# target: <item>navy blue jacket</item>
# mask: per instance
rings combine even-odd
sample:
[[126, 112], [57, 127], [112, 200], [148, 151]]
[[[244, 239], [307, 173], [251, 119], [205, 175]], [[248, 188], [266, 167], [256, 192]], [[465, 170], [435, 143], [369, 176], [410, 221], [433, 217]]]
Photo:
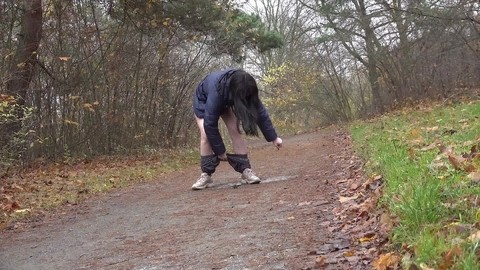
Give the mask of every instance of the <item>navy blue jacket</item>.
[[[204, 124], [205, 132], [212, 149], [216, 155], [220, 155], [226, 152], [225, 146], [219, 132], [218, 123], [220, 116], [230, 107], [234, 105], [229, 98], [229, 84], [231, 75], [239, 69], [228, 69], [211, 73], [202, 80], [195, 91], [193, 105], [195, 115], [199, 118], [204, 118]], [[261, 101], [258, 110], [259, 114], [257, 124], [268, 143], [278, 138], [269, 116]]]

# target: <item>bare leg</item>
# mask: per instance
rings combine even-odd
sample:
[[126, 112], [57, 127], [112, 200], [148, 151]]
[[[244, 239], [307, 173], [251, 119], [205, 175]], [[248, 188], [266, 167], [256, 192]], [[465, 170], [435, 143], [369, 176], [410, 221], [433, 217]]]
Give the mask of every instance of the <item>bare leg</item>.
[[221, 116], [227, 128], [233, 145], [233, 149], [235, 154], [247, 154], [248, 150], [246, 141], [240, 133], [237, 128], [237, 118], [231, 109], [228, 110], [228, 111]]
[[246, 141], [237, 128], [237, 118], [231, 109], [221, 116], [226, 125], [232, 142], [235, 154], [227, 154], [227, 158], [229, 163], [234, 169], [236, 171], [242, 173], [242, 179], [249, 184], [255, 184], [260, 183], [260, 180], [251, 169], [250, 161], [247, 154], [248, 150]]
[[205, 132], [204, 125], [204, 119], [196, 117], [195, 115], [196, 122], [199, 128], [200, 134], [200, 155], [202, 156], [206, 156], [213, 155], [214, 153], [210, 145], [207, 137]]

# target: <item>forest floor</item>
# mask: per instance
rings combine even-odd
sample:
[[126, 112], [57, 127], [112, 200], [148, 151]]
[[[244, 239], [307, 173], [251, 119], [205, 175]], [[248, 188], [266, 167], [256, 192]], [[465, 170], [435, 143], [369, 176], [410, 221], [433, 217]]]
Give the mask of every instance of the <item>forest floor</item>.
[[378, 257], [385, 242], [385, 226], [380, 223], [382, 213], [374, 207], [380, 188], [381, 177], [363, 177], [362, 163], [351, 148], [350, 136], [342, 129], [331, 127], [315, 132], [284, 138], [284, 147], [278, 151], [269, 142], [253, 141], [250, 157], [253, 168], [263, 180], [259, 185], [239, 185], [241, 176], [223, 161], [214, 175], [214, 183], [210, 188], [200, 191], [190, 190], [200, 170], [195, 166], [159, 176], [155, 181], [115, 190], [106, 194], [96, 195], [75, 205], [65, 206], [37, 220], [0, 232], [0, 269], [16, 270], [25, 269], [254, 269], [373, 269], [372, 262]]

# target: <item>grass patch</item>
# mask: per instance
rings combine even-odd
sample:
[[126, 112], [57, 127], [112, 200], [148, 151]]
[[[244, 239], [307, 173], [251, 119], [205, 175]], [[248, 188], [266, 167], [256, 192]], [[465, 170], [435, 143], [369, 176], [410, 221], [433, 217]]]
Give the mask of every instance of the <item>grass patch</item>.
[[480, 255], [478, 239], [468, 239], [480, 230], [480, 183], [472, 176], [480, 171], [480, 157], [478, 150], [480, 143], [480, 102], [475, 102], [452, 104], [448, 106], [435, 106], [413, 110], [406, 110], [386, 115], [371, 121], [354, 123], [351, 127], [355, 148], [367, 161], [366, 166], [367, 172], [371, 174], [382, 174], [384, 181], [384, 192], [380, 202], [398, 221], [392, 233], [392, 246], [399, 252], [412, 257], [416, 266], [422, 265], [439, 269], [479, 269]]
[[187, 150], [174, 150], [156, 154], [120, 157], [107, 157], [99, 158], [86, 162], [80, 162], [73, 164], [50, 164], [12, 173], [6, 178], [2, 180], [0, 187], [0, 229], [5, 228], [14, 221], [25, 219], [66, 204], [74, 204], [96, 194], [107, 192], [113, 189], [126, 187], [135, 184], [156, 180], [160, 175], [190, 166], [198, 162], [198, 152]]

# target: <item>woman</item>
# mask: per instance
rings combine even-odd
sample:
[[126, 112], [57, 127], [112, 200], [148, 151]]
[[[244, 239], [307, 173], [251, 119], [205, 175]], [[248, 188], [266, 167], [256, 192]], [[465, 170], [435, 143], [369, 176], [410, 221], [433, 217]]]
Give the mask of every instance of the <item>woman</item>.
[[[198, 180], [193, 184], [192, 189], [197, 190], [203, 189], [213, 182], [211, 176], [221, 161], [228, 161], [234, 170], [242, 174], [242, 179], [249, 184], [261, 183], [259, 179], [252, 170], [247, 153], [247, 144], [240, 131], [240, 124], [247, 136], [258, 136], [257, 125], [267, 141], [272, 142], [279, 149], [282, 145], [282, 139], [278, 137], [267, 112], [260, 100], [258, 94], [258, 88], [254, 78], [246, 72], [240, 69], [228, 69], [211, 73], [204, 78], [198, 86], [194, 95], [194, 110], [196, 121], [200, 131], [201, 174]], [[226, 149], [219, 131], [218, 123], [221, 116], [226, 126], [233, 145], [234, 154], [227, 154]]]

